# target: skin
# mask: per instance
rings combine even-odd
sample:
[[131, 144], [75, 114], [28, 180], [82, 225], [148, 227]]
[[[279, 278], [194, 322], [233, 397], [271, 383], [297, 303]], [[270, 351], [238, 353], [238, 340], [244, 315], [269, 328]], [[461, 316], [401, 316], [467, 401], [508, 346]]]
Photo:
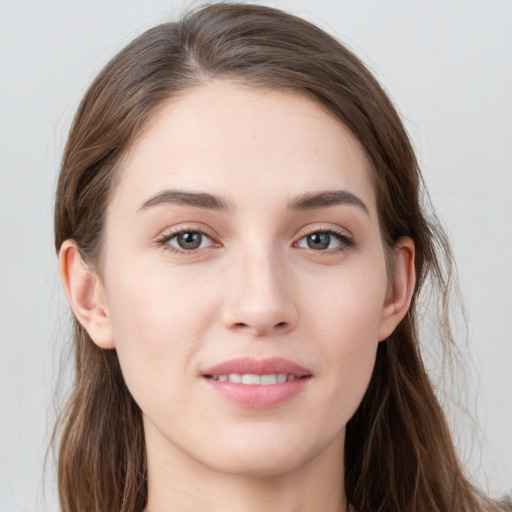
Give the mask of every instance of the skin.
[[[148, 459], [149, 512], [167, 511], [340, 511], [345, 510], [342, 461], [346, 423], [354, 413], [370, 381], [378, 342], [386, 339], [406, 313], [414, 285], [414, 244], [403, 237], [395, 247], [393, 279], [387, 273], [370, 170], [362, 149], [350, 132], [311, 100], [291, 93], [247, 88], [224, 82], [209, 82], [163, 104], [132, 147], [121, 168], [121, 174], [108, 207], [101, 270], [82, 263], [73, 241], [64, 242], [59, 259], [64, 286], [74, 313], [100, 348], [116, 348], [127, 385], [143, 412]], [[205, 384], [200, 372], [223, 361], [246, 355], [258, 359], [277, 356], [291, 360], [313, 373], [302, 392], [272, 408], [247, 408], [224, 398]], [[166, 189], [214, 194], [226, 203], [223, 210], [159, 201]], [[291, 209], [289, 204], [308, 193], [344, 190], [362, 201], [299, 209]], [[181, 249], [176, 232], [198, 233], [205, 232], [199, 249]], [[328, 248], [308, 245], [319, 232], [330, 232]]]

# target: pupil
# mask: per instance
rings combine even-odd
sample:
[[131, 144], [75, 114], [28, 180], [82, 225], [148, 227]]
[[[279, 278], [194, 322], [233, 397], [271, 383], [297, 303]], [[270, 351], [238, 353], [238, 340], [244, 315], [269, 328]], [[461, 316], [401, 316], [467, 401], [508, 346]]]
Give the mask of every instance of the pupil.
[[202, 239], [202, 235], [199, 233], [192, 233], [183, 233], [179, 234], [177, 240], [179, 245], [182, 249], [186, 249], [190, 250], [199, 248], [201, 244]]
[[330, 235], [327, 233], [314, 233], [309, 235], [307, 241], [309, 248], [314, 249], [325, 249], [329, 247], [330, 241]]

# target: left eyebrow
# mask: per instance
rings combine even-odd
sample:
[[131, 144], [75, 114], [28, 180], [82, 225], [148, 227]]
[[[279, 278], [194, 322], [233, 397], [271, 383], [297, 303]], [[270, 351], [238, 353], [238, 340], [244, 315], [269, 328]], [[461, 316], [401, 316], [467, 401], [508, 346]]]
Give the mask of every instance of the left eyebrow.
[[360, 198], [350, 192], [343, 190], [337, 191], [328, 191], [309, 193], [304, 194], [297, 197], [288, 205], [288, 209], [293, 210], [307, 210], [332, 206], [337, 205], [351, 205], [359, 207], [368, 215], [370, 214], [368, 208]]

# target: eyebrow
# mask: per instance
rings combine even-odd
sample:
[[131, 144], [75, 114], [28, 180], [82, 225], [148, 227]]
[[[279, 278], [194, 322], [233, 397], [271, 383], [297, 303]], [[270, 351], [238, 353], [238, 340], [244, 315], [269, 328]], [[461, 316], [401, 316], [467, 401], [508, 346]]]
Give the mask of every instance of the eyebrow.
[[[221, 197], [213, 194], [202, 192], [193, 192], [171, 189], [166, 189], [156, 194], [144, 202], [139, 210], [143, 210], [157, 205], [166, 204], [172, 204], [189, 206], [223, 212], [230, 211], [234, 209], [230, 203]], [[299, 196], [289, 203], [288, 209], [293, 211], [308, 210], [339, 205], [352, 205], [361, 208], [365, 213], [369, 215], [369, 210], [363, 201], [355, 195], [350, 192], [343, 190], [337, 191], [326, 191], [306, 193]]]
[[343, 190], [337, 191], [330, 191], [307, 193], [299, 196], [290, 203], [288, 208], [291, 210], [307, 210], [332, 206], [339, 205], [351, 205], [359, 207], [369, 216], [369, 209], [361, 199], [350, 192]]
[[222, 198], [212, 194], [200, 192], [192, 192], [170, 189], [166, 189], [156, 194], [143, 203], [143, 204], [139, 210], [143, 210], [156, 205], [165, 204], [170, 204], [183, 205], [219, 211], [229, 211], [231, 208], [228, 202]]

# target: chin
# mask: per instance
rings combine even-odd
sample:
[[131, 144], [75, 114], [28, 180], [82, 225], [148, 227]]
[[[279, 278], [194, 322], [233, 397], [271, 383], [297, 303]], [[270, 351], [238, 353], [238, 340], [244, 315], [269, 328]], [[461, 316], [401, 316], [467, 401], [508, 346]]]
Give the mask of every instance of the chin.
[[275, 432], [267, 436], [260, 433], [250, 437], [238, 437], [236, 442], [228, 438], [223, 446], [216, 444], [220, 450], [208, 453], [212, 468], [225, 473], [241, 476], [267, 478], [281, 476], [294, 471], [313, 459], [326, 448], [329, 443], [325, 443], [326, 447], [316, 439], [311, 442], [302, 436], [276, 436]]
[[246, 477], [269, 478], [281, 476], [290, 473], [297, 469], [304, 463], [303, 458], [292, 453], [283, 453], [276, 456], [265, 456], [259, 455], [250, 456], [247, 454], [236, 454], [231, 458], [224, 460], [219, 465], [219, 460], [216, 460], [214, 469], [223, 473]]

